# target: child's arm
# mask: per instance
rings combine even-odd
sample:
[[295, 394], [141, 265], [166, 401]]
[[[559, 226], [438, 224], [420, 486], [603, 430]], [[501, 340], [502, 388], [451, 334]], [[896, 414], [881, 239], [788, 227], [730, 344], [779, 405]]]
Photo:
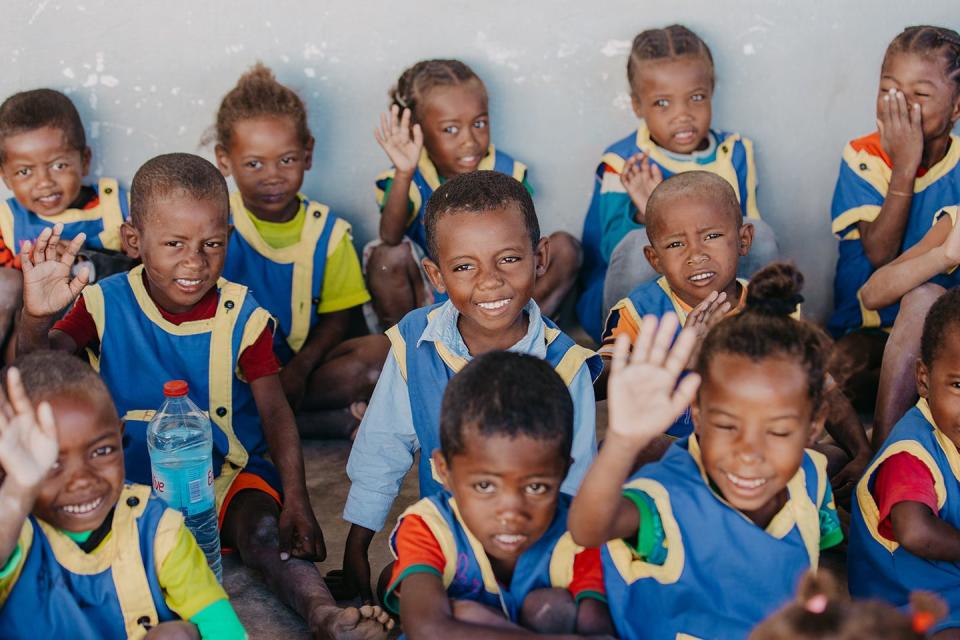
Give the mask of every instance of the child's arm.
[[330, 350], [343, 341], [349, 327], [350, 315], [349, 309], [321, 314], [317, 322], [312, 328], [300, 351], [284, 366], [279, 375], [283, 390], [292, 410], [297, 411], [304, 395], [310, 374], [319, 366]]
[[0, 488], [0, 567], [5, 567], [17, 549], [17, 543], [23, 524], [30, 512], [44, 480], [56, 462], [59, 451], [57, 433], [52, 410], [47, 402], [41, 402], [35, 410], [24, 389], [17, 368], [11, 368], [7, 375], [7, 399], [0, 390], [0, 461], [4, 474]]
[[293, 414], [286, 400], [278, 375], [270, 375], [255, 379], [250, 385], [256, 403], [271, 459], [277, 467], [283, 485], [284, 502], [279, 521], [279, 546], [281, 559], [286, 560], [291, 555], [299, 558], [322, 561], [326, 555], [323, 535], [310, 504], [305, 483], [305, 473], [300, 441]]
[[380, 127], [374, 131], [375, 138], [386, 153], [394, 166], [395, 172], [380, 219], [380, 237], [385, 244], [394, 245], [401, 243], [409, 218], [409, 188], [420, 157], [423, 144], [422, 130], [419, 124], [410, 125], [412, 115], [410, 109], [404, 109], [401, 116], [399, 106], [393, 105], [389, 114], [381, 114]]
[[622, 487], [632, 471], [637, 454], [656, 437], [672, 425], [674, 421], [692, 402], [700, 381], [697, 374], [689, 374], [677, 384], [696, 342], [695, 333], [689, 330], [683, 330], [671, 347], [678, 323], [674, 314], [667, 314], [659, 321], [652, 315], [644, 317], [631, 353], [626, 337], [618, 337], [612, 359], [608, 393], [609, 423], [606, 440], [572, 503], [568, 523], [570, 532], [577, 543], [586, 547], [597, 547], [612, 539], [627, 537], [635, 533], [640, 525], [638, 512], [632, 502], [622, 496]]
[[933, 513], [927, 505], [911, 501], [902, 501], [893, 506], [890, 512], [890, 517], [895, 539], [909, 552], [920, 557], [934, 561], [960, 562], [960, 531]]
[[18, 354], [46, 348], [75, 352], [79, 346], [63, 332], [51, 331], [56, 316], [73, 302], [87, 284], [88, 272], [84, 269], [71, 279], [70, 272], [77, 253], [83, 245], [85, 234], [79, 233], [60, 254], [62, 226], [59, 222], [52, 228], [44, 229], [34, 243], [26, 242], [21, 255], [24, 281], [24, 301], [17, 338]]
[[876, 219], [871, 222], [860, 222], [858, 226], [866, 255], [872, 266], [879, 267], [893, 260], [898, 254], [909, 217], [917, 169], [921, 162], [924, 146], [920, 105], [915, 103], [912, 107], [908, 106], [903, 92], [891, 92], [881, 99], [880, 116], [877, 120], [882, 146], [892, 161], [891, 179], [883, 203]]
[[948, 216], [944, 216], [936, 222], [920, 241], [894, 260], [875, 271], [861, 289], [861, 300], [867, 309], [878, 309], [898, 302], [902, 296], [936, 276], [960, 264], [960, 232]]

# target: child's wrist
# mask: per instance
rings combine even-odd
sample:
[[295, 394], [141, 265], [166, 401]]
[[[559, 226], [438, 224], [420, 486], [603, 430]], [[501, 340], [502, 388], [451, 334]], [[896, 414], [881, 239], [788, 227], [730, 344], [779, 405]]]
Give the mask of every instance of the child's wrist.
[[605, 450], [609, 448], [611, 452], [606, 456], [611, 459], [622, 459], [632, 464], [637, 454], [645, 448], [652, 442], [653, 438], [645, 436], [625, 435], [608, 429], [603, 446]]

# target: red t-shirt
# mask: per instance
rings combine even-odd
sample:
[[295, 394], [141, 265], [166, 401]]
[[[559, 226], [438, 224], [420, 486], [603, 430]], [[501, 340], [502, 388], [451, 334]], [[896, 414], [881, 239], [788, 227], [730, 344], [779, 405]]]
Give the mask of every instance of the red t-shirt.
[[[281, 368], [273, 350], [273, 337], [269, 328], [265, 328], [257, 340], [241, 353], [238, 360], [239, 367], [247, 381], [252, 383], [256, 379], [277, 374]], [[79, 348], [83, 348], [98, 340], [96, 325], [85, 305], [84, 297], [80, 297], [72, 308], [62, 319], [55, 323], [53, 328], [63, 332], [72, 338]], [[219, 297], [215, 286], [189, 311], [181, 314], [169, 313], [157, 306], [162, 317], [176, 326], [186, 322], [213, 318], [216, 313]]]
[[[446, 560], [439, 543], [428, 526], [420, 516], [411, 514], [404, 517], [396, 534], [395, 543], [398, 557], [394, 565], [390, 581], [391, 588], [396, 588], [395, 584], [397, 580], [415, 566], [432, 568], [442, 577], [444, 571]], [[588, 548], [580, 551], [574, 558], [573, 577], [567, 588], [574, 598], [589, 592], [598, 595], [605, 594], [603, 582], [601, 555], [599, 548]]]
[[882, 463], [876, 473], [871, 493], [877, 504], [879, 512], [879, 521], [878, 532], [888, 540], [895, 541], [890, 515], [891, 510], [896, 504], [906, 501], [917, 502], [928, 506], [936, 515], [939, 511], [933, 476], [925, 464], [915, 456], [905, 451], [892, 456]]

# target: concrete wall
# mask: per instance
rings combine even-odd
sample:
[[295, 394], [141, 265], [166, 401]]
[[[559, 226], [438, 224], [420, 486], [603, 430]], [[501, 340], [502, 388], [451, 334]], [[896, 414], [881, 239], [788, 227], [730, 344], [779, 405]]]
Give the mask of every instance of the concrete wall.
[[246, 67], [261, 59], [306, 99], [318, 147], [305, 190], [352, 220], [360, 244], [377, 233], [372, 180], [389, 163], [371, 135], [388, 89], [405, 66], [425, 57], [459, 57], [474, 67], [489, 87], [494, 142], [528, 163], [544, 230], [579, 231], [592, 187], [592, 174], [603, 148], [635, 127], [627, 92], [625, 62], [631, 38], [644, 28], [682, 22], [700, 34], [714, 50], [718, 82], [714, 105], [714, 126], [746, 133], [756, 141], [762, 215], [777, 229], [787, 254], [808, 274], [807, 311], [821, 317], [829, 310], [835, 246], [829, 231], [829, 204], [843, 143], [874, 128], [874, 100], [884, 46], [906, 25], [929, 23], [960, 27], [955, 1], [943, 0], [904, 3], [873, 0], [824, 1], [608, 0], [597, 2], [543, 0], [475, 2], [426, 0], [412, 2], [252, 0], [212, 1], [5, 0], [0, 25], [0, 96], [44, 85], [69, 92], [82, 113], [94, 151], [93, 173], [116, 176], [127, 183], [143, 160], [166, 151], [196, 151], [221, 97]]

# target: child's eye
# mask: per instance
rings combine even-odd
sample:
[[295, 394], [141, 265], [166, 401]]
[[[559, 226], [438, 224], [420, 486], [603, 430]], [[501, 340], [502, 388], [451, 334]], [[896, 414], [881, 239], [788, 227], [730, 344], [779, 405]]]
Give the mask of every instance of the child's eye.
[[252, 160], [245, 163], [247, 167], [248, 167], [252, 169], [258, 169], [262, 166], [262, 162], [258, 160]]
[[706, 100], [706, 98], [705, 94], [701, 94], [697, 93], [699, 94], [693, 94], [690, 99], [694, 102], [701, 102], [705, 100]]
[[473, 123], [474, 128], [480, 129], [484, 129], [488, 126], [488, 122], [485, 120], [478, 120]]
[[93, 451], [93, 457], [109, 455], [115, 451], [115, 447], [111, 445], [106, 445], [97, 448]]
[[451, 125], [444, 128], [443, 132], [448, 134], [455, 135], [460, 132], [459, 131], [459, 127], [452, 125]]
[[526, 488], [528, 494], [534, 495], [541, 495], [547, 492], [549, 488], [547, 484], [541, 483], [530, 483]]
[[653, 106], [660, 108], [665, 108], [669, 106], [669, 101], [665, 99], [658, 99], [653, 102]]
[[705, 239], [716, 239], [722, 237], [723, 234], [719, 233], [710, 233], [705, 236]]
[[174, 247], [180, 247], [184, 245], [181, 241], [171, 240], [166, 242], [165, 241], [165, 246]]
[[206, 247], [211, 248], [219, 248], [223, 246], [223, 242], [219, 241], [211, 241], [204, 243]]
[[682, 247], [682, 243], [679, 241], [675, 241], [670, 243], [669, 242], [666, 246], [667, 249], [671, 249], [678, 248]]
[[17, 171], [15, 175], [24, 177], [30, 174], [30, 169], [24, 168], [22, 168]]
[[281, 164], [288, 165], [294, 163], [296, 160], [296, 158], [291, 156], [287, 156], [289, 157], [285, 157], [280, 160]]
[[467, 264], [458, 264], [453, 267], [452, 272], [458, 272], [465, 271], [473, 269], [473, 265]]
[[769, 434], [774, 437], [781, 438], [785, 438], [791, 435], [791, 432], [787, 431], [770, 431]]
[[502, 264], [503, 263], [510, 264], [518, 262], [522, 259], [518, 256], [508, 256], [501, 259]]
[[491, 482], [487, 481], [479, 481], [473, 485], [475, 490], [480, 493], [488, 494], [494, 492], [494, 486]]
[[52, 165], [52, 168], [56, 170], [63, 170], [69, 167], [69, 164], [64, 162], [57, 162]]
[[737, 428], [733, 425], [729, 424], [718, 423], [714, 423], [714, 428], [724, 431], [733, 431]]

